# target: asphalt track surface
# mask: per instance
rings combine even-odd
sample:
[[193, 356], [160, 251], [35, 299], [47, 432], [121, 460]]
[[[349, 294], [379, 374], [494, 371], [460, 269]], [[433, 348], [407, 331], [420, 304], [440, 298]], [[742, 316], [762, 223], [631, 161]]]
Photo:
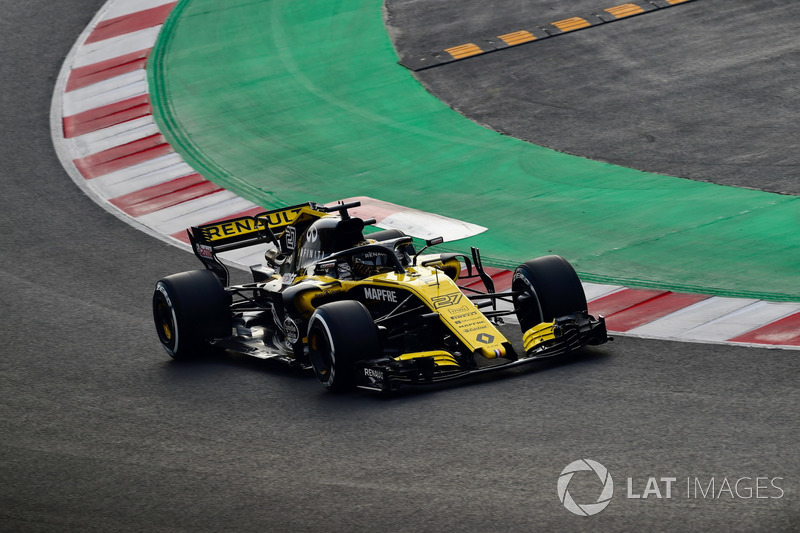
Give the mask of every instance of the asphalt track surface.
[[[608, 530], [655, 529], [792, 531], [800, 525], [797, 390], [798, 360], [794, 352], [658, 342], [624, 338], [566, 360], [472, 384], [391, 398], [327, 395], [313, 379], [273, 365], [233, 358], [190, 365], [170, 363], [153, 336], [149, 300], [154, 281], [165, 274], [197, 267], [194, 257], [138, 232], [96, 206], [67, 178], [54, 153], [49, 136], [49, 104], [55, 79], [66, 52], [101, 4], [100, 0], [32, 1], [4, 4], [0, 75], [4, 88], [0, 176], [6, 193], [0, 198], [0, 266], [3, 354], [0, 364], [0, 531], [459, 531]], [[616, 492], [608, 509], [590, 519], [572, 515], [559, 503], [555, 484], [563, 467], [582, 457], [601, 461], [615, 478]], [[676, 491], [671, 500], [625, 498], [625, 479], [634, 478], [634, 492], [641, 493], [648, 476], [702, 479], [782, 478], [760, 498], [691, 499]], [[598, 487], [577, 482], [569, 486], [576, 501], [595, 499]]]
[[[474, 121], [503, 133], [564, 152], [640, 170], [734, 186], [795, 195], [800, 194], [799, 168], [800, 80], [795, 24], [800, 16], [800, 3], [771, 0], [755, 0], [733, 3], [727, 0], [701, 0], [422, 71], [416, 76], [432, 93]], [[494, 0], [489, 10], [481, 2], [387, 0], [389, 20], [398, 54], [405, 58], [519, 30], [548, 26], [552, 22], [597, 12], [625, 3], [612, 0], [536, 1]]]

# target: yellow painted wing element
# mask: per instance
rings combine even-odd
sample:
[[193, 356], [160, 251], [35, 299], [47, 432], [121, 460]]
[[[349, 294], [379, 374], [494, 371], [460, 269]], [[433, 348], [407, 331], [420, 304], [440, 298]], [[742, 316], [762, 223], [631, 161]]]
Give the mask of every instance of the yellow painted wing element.
[[555, 322], [545, 322], [531, 328], [523, 334], [523, 344], [526, 353], [535, 348], [540, 344], [546, 341], [551, 340], [556, 338], [555, 331]]
[[428, 351], [409, 353], [401, 355], [395, 358], [395, 360], [408, 360], [420, 358], [433, 357], [435, 365], [440, 367], [449, 366], [460, 367], [460, 366], [451, 353], [441, 350], [437, 351]]

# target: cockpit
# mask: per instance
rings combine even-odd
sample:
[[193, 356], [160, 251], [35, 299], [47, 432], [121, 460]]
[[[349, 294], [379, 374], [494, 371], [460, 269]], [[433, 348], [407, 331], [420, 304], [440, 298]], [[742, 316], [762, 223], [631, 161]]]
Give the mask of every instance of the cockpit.
[[330, 216], [321, 218], [313, 222], [304, 233], [299, 240], [296, 252], [295, 265], [295, 270], [305, 269], [332, 254], [355, 247], [365, 242], [363, 231], [365, 224], [363, 220], [355, 217], [344, 219], [337, 216]]
[[[355, 217], [327, 216], [314, 221], [297, 240], [291, 263], [286, 270], [307, 275], [324, 275], [340, 279], [362, 279], [383, 272], [393, 271], [403, 273], [410, 260], [409, 253], [413, 253], [411, 238], [396, 230], [383, 230], [365, 237], [363, 231], [368, 221]], [[366, 238], [374, 236], [378, 238]]]

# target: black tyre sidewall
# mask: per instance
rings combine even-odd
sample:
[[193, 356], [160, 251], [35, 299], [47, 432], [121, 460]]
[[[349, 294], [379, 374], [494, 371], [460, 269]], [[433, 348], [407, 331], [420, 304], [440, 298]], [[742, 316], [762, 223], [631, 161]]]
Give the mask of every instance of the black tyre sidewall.
[[[183, 360], [207, 355], [213, 351], [207, 340], [214, 338], [229, 336], [231, 331], [230, 299], [216, 276], [210, 270], [196, 270], [173, 275], [158, 281], [154, 290], [153, 303], [154, 322], [162, 345], [171, 357]], [[162, 318], [158, 307], [166, 302], [172, 321], [173, 339], [167, 342], [162, 333]]]
[[351, 300], [327, 303], [316, 309], [309, 322], [308, 332], [309, 352], [315, 374], [322, 385], [331, 392], [343, 392], [351, 389], [356, 385], [355, 363], [360, 360], [380, 356], [381, 349], [378, 331], [369, 312], [362, 303]]
[[[587, 310], [586, 297], [580, 280], [571, 264], [560, 256], [552, 255], [538, 258], [525, 262], [515, 270], [511, 290], [532, 293], [535, 297], [527, 300], [527, 308], [519, 310], [518, 316], [522, 330], [526, 331], [539, 323], [551, 321], [559, 317]], [[520, 302], [515, 296], [515, 306], [520, 307]]]
[[172, 301], [170, 297], [169, 290], [163, 281], [159, 281], [156, 285], [153, 296], [153, 312], [155, 325], [159, 340], [164, 348], [171, 357], [176, 358], [176, 349], [180, 345], [179, 330], [177, 324], [177, 319]]

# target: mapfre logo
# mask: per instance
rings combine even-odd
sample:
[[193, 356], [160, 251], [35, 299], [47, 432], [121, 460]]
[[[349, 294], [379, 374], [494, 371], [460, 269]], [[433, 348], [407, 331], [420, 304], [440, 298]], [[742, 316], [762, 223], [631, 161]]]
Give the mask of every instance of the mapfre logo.
[[[581, 459], [568, 464], [559, 476], [557, 488], [559, 498], [565, 508], [576, 515], [585, 516], [591, 516], [599, 513], [607, 507], [613, 495], [613, 481], [611, 476], [603, 465], [591, 459]], [[575, 502], [568, 489], [570, 483], [577, 472], [594, 472], [598, 477], [602, 485], [602, 489], [596, 502], [579, 504]]]

